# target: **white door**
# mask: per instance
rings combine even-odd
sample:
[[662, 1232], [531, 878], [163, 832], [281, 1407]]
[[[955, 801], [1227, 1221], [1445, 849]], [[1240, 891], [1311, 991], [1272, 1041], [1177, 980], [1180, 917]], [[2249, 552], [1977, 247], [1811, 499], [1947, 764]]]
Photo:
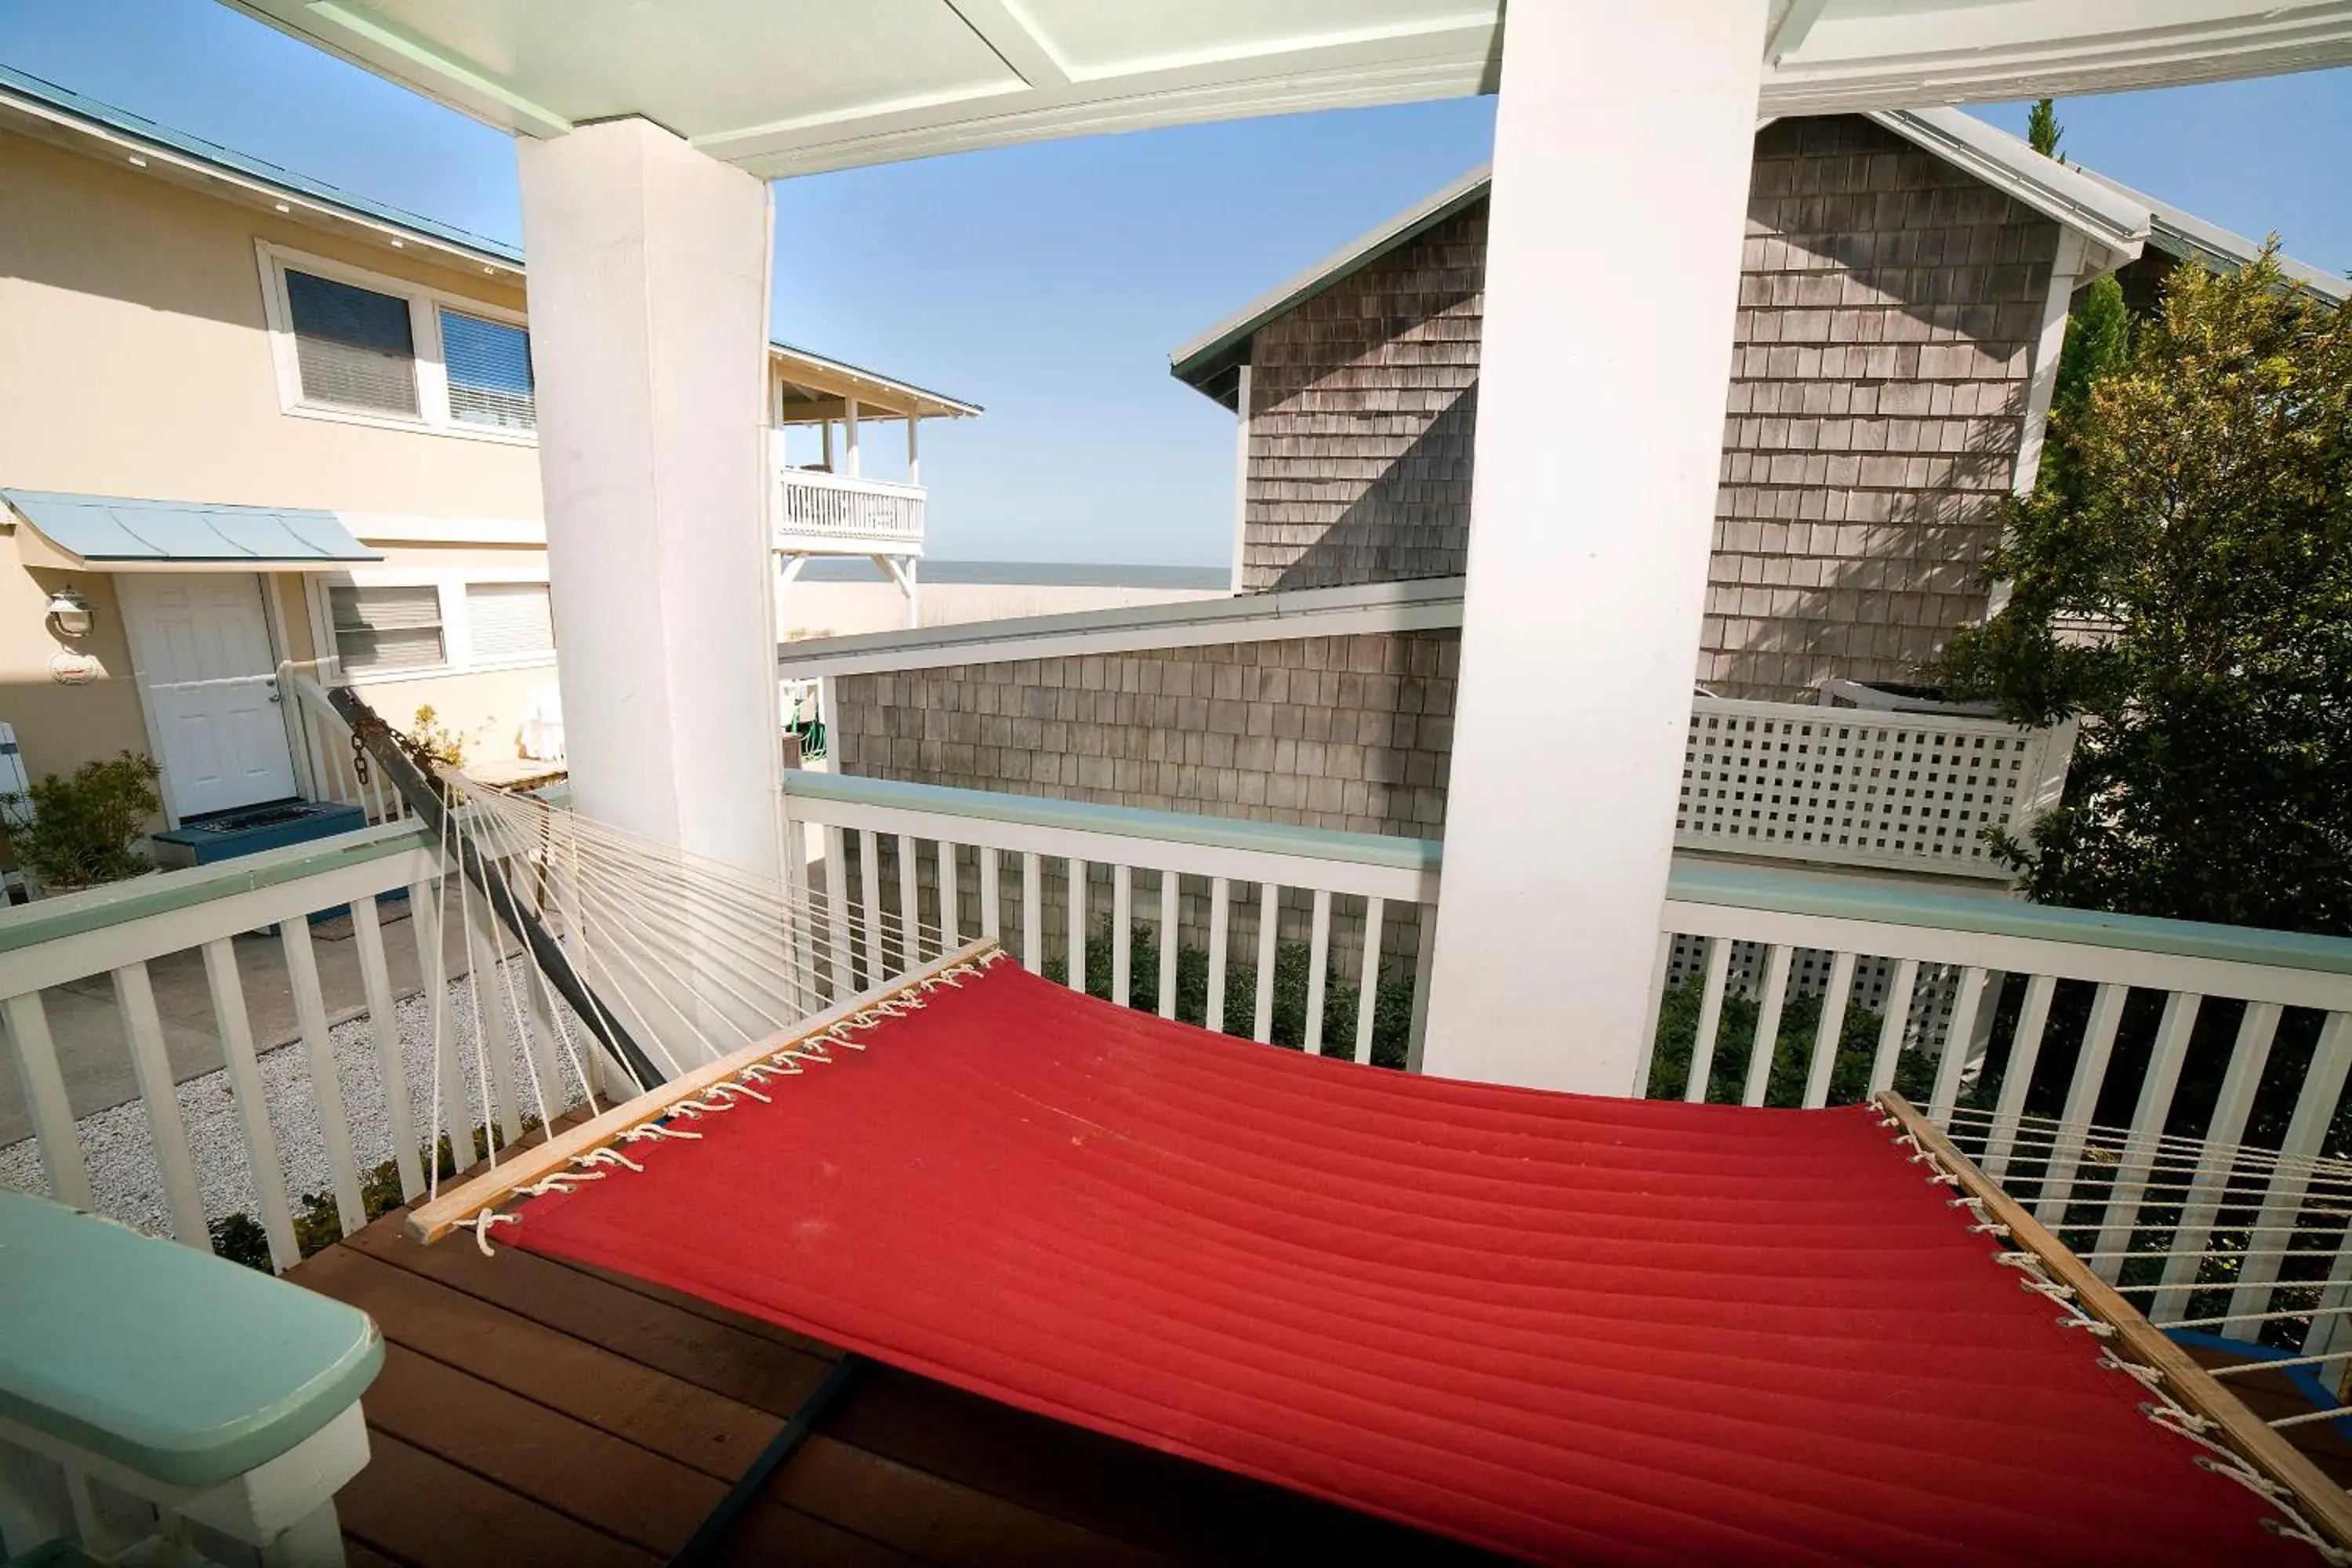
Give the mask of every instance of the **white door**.
[[125, 574], [116, 577], [142, 687], [162, 749], [164, 783], [180, 818], [293, 796], [297, 790], [289, 741], [274, 689], [275, 665], [257, 575], [250, 574]]

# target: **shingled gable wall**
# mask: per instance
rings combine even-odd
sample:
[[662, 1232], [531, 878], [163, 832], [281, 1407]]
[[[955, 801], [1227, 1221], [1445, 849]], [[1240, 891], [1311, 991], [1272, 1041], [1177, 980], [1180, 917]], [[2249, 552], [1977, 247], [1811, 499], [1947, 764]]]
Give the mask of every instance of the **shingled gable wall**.
[[[1803, 700], [1822, 679], [1901, 679], [1984, 605], [1977, 563], [1998, 532], [1993, 504], [2010, 484], [2057, 226], [1864, 119], [1780, 121], [1759, 133], [1712, 577], [1696, 675], [1724, 695]], [[1434, 633], [1000, 664], [842, 679], [838, 763], [851, 773], [1419, 837], [1442, 829], [1456, 637]], [[1259, 331], [1255, 340], [1244, 583], [1257, 590], [1458, 574], [1466, 542], [1486, 210], [1477, 204]]]

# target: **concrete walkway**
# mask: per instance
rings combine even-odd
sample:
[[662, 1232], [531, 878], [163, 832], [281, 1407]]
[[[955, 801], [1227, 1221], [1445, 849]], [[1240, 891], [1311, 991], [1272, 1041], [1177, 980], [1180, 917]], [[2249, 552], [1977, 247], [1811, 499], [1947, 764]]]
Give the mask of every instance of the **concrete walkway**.
[[[138, 1090], [110, 975], [100, 974], [47, 990], [41, 994], [72, 1108], [78, 1119], [138, 1097]], [[148, 963], [173, 1079], [180, 1082], [219, 1068], [225, 1062], [200, 951], [189, 950]], [[239, 934], [234, 941], [256, 1046], [262, 1053], [299, 1039], [299, 1026], [280, 938], [273, 932]], [[311, 926], [312, 944], [331, 1026], [366, 1011], [352, 923], [344, 916]], [[390, 981], [396, 998], [421, 991], [415, 931], [406, 900], [379, 903]], [[32, 1131], [11, 1050], [0, 1050], [0, 1148], [27, 1137]], [[451, 978], [467, 973], [467, 963], [453, 907], [445, 930], [445, 962]]]

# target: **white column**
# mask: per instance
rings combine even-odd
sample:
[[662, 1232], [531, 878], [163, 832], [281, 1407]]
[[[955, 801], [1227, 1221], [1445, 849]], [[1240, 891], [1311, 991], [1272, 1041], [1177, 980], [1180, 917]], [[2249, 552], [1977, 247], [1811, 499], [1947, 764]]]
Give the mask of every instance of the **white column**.
[[781, 780], [765, 405], [770, 205], [765, 184], [640, 119], [595, 123], [552, 141], [518, 141], [550, 576], [574, 799], [581, 813], [767, 878], [781, 874], [775, 801]]
[[1657, 0], [1621, 6], [1538, 1], [1508, 11], [1496, 123], [1465, 611], [1424, 1069], [1444, 1076], [1614, 1094], [1633, 1093], [1666, 880], [1709, 552], [1768, 0]]
[[919, 487], [921, 483], [919, 463], [919, 416], [911, 412], [907, 416], [907, 447], [908, 485]]
[[856, 399], [846, 399], [845, 405], [845, 474], [856, 478], [860, 473], [860, 405]]

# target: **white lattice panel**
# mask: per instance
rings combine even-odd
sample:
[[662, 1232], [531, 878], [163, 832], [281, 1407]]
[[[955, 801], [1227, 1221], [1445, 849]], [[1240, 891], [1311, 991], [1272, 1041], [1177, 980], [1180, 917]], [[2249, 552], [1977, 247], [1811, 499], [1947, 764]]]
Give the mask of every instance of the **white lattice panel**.
[[2010, 875], [1985, 842], [1984, 829], [2000, 825], [2019, 837], [2058, 799], [2073, 740], [2073, 725], [2031, 731], [1993, 720], [1699, 698], [1690, 721], [1676, 824], [1679, 848], [2002, 879]]

